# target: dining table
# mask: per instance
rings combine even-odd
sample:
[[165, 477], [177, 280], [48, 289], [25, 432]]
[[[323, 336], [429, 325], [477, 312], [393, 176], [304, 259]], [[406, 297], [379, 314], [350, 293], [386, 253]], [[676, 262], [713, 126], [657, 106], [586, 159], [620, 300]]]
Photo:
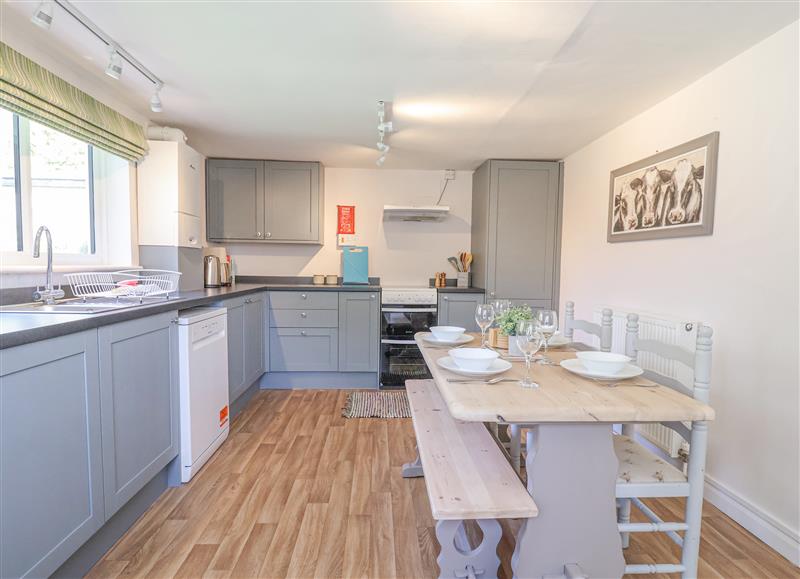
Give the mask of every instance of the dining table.
[[[483, 379], [472, 382], [451, 382], [465, 377], [439, 366], [438, 359], [449, 356], [449, 348], [427, 342], [428, 333], [419, 332], [415, 338], [440, 394], [453, 418], [463, 421], [515, 425], [527, 430], [527, 453], [525, 463], [528, 490], [539, 508], [539, 516], [524, 520], [519, 530], [511, 562], [515, 577], [563, 576], [566, 565], [576, 566], [589, 577], [622, 577], [625, 567], [621, 539], [618, 529], [615, 490], [618, 473], [618, 462], [612, 438], [614, 424], [674, 422], [706, 423], [714, 419], [714, 409], [671, 388], [657, 384], [641, 376], [615, 385], [579, 376], [560, 366], [562, 360], [576, 357], [577, 343], [549, 349], [546, 356], [550, 363], [532, 365], [532, 378], [540, 387], [527, 389], [519, 383], [525, 372], [524, 362], [507, 356], [504, 350], [496, 350], [511, 363], [511, 368], [499, 376], [515, 380], [486, 384]], [[471, 334], [474, 340], [465, 347], [479, 347], [481, 334]]]

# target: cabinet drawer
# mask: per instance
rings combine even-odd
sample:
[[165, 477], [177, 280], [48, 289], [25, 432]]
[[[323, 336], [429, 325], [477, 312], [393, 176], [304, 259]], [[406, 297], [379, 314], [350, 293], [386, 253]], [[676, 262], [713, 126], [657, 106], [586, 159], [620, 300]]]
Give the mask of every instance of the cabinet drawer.
[[338, 292], [332, 291], [274, 291], [270, 293], [270, 306], [274, 309], [327, 309], [338, 310]]
[[275, 327], [298, 328], [338, 328], [338, 311], [326, 309], [322, 310], [304, 309], [274, 309], [270, 311], [270, 326]]
[[297, 328], [270, 328], [270, 371], [338, 371], [338, 333], [336, 329], [322, 328], [301, 329]]

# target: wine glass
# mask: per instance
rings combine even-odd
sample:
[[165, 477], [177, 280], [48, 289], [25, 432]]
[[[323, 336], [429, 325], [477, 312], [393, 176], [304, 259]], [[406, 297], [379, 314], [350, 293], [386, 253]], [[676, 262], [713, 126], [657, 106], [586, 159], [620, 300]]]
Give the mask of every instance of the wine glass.
[[548, 342], [557, 331], [558, 329], [558, 320], [556, 311], [543, 309], [539, 309], [534, 312], [534, 320], [537, 326], [538, 332], [544, 337], [544, 357], [545, 361], [549, 361], [547, 358], [548, 346]]
[[517, 325], [515, 339], [518, 347], [522, 352], [525, 358], [526, 368], [525, 377], [520, 383], [523, 387], [530, 388], [538, 388], [539, 384], [531, 380], [531, 365], [533, 356], [539, 351], [544, 341], [544, 336], [539, 332], [536, 320], [520, 320]]
[[496, 299], [489, 302], [493, 307], [495, 311], [495, 320], [499, 319], [501, 316], [511, 308], [511, 301], [503, 299]]
[[486, 347], [486, 331], [492, 324], [495, 318], [495, 311], [493, 305], [489, 304], [479, 304], [476, 308], [475, 319], [482, 332], [481, 347]]

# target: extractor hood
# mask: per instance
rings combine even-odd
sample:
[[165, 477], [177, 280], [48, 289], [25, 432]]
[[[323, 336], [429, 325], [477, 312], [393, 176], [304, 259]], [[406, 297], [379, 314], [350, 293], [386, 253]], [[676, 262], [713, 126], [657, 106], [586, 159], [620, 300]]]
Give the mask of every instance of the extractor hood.
[[383, 217], [384, 221], [400, 221], [423, 222], [438, 222], [443, 220], [449, 213], [449, 206], [407, 206], [385, 205], [383, 209]]

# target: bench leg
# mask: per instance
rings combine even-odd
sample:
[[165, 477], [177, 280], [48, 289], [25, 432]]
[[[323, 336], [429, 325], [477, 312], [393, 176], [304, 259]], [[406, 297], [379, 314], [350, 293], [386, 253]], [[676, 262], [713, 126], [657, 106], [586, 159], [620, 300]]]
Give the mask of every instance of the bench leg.
[[508, 431], [510, 442], [510, 447], [509, 452], [511, 459], [511, 464], [515, 471], [519, 474], [521, 470], [521, 429], [519, 425], [511, 424]]
[[418, 453], [416, 458], [413, 462], [405, 463], [402, 467], [402, 474], [403, 478], [413, 478], [425, 476], [424, 475], [419, 455]]
[[438, 521], [436, 525], [436, 535], [441, 547], [441, 551], [437, 560], [440, 570], [440, 579], [468, 578], [485, 579], [496, 579], [500, 565], [500, 560], [497, 554], [497, 550], [502, 534], [502, 530], [497, 520], [493, 519], [481, 519], [476, 520], [483, 533], [483, 539], [481, 543], [473, 548], [468, 542], [462, 520], [448, 520]]

